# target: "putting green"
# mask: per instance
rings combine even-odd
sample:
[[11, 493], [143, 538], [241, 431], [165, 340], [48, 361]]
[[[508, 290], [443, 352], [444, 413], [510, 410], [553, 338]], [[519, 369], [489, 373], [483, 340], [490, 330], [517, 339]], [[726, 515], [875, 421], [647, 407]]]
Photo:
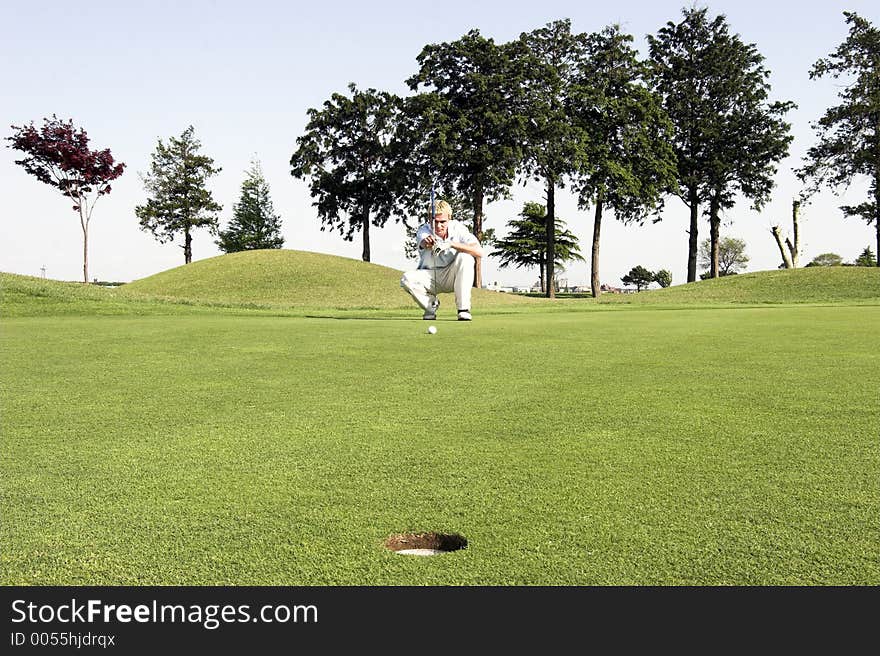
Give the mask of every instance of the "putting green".
[[[873, 377], [879, 366], [880, 307], [839, 305], [720, 309], [519, 310], [514, 314], [479, 313], [470, 324], [439, 315], [434, 336], [417, 317], [362, 311], [349, 320], [210, 312], [162, 316], [4, 318], [2, 333], [3, 446], [0, 545], [3, 584], [231, 584], [310, 585], [879, 584], [880, 580], [880, 442], [880, 416]], [[468, 548], [433, 558], [401, 558], [382, 546], [389, 534], [423, 531], [460, 533]]]

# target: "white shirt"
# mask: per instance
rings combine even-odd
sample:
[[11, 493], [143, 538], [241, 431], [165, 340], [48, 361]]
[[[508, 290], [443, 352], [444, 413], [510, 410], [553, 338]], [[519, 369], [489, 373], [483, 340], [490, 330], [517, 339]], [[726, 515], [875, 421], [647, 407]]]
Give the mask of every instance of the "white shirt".
[[[419, 248], [420, 260], [418, 269], [435, 269], [444, 268], [450, 265], [459, 251], [451, 250], [445, 251], [439, 255], [435, 255], [431, 249], [425, 249]], [[463, 222], [455, 220], [449, 220], [447, 224], [447, 236], [446, 241], [451, 241], [463, 244], [478, 244], [478, 239], [468, 229]], [[425, 223], [419, 227], [416, 236], [416, 243], [420, 245], [426, 237], [434, 235], [436, 240], [441, 240], [434, 234], [430, 223]]]

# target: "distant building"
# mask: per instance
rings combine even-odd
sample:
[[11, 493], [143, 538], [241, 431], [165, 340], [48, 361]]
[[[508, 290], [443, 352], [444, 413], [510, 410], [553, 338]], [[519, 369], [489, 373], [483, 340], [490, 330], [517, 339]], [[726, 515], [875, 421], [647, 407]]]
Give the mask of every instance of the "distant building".
[[527, 292], [530, 290], [524, 287], [510, 286], [504, 286], [500, 285], [497, 281], [484, 285], [483, 288], [489, 291], [495, 291], [501, 293], [510, 293]]

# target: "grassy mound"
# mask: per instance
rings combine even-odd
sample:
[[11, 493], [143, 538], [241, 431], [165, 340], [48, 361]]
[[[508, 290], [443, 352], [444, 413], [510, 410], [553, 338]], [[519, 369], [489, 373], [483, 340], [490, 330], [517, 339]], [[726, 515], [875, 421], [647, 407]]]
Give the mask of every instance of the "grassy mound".
[[111, 288], [74, 282], [66, 282], [7, 273], [0, 273], [0, 314], [4, 317], [31, 316], [90, 315], [116, 315], [149, 314], [187, 311], [187, 307], [168, 305], [167, 310], [151, 299], [134, 300], [120, 292], [121, 288]]
[[713, 304], [764, 304], [862, 302], [880, 301], [880, 267], [810, 267], [790, 270], [775, 270], [754, 272], [633, 294], [620, 295], [606, 294], [601, 297], [601, 302], [636, 304], [692, 305]]
[[[251, 251], [230, 254], [199, 261], [160, 273], [124, 286], [125, 293], [162, 298], [255, 307], [292, 307], [334, 309], [414, 309], [413, 300], [399, 287], [401, 272], [391, 268], [342, 257], [309, 252], [280, 249]], [[475, 289], [474, 305], [479, 307], [530, 303], [528, 298]]]
[[[418, 312], [412, 300], [399, 286], [401, 272], [387, 267], [336, 256], [292, 250], [263, 250], [231, 254], [194, 262], [115, 288], [0, 273], [1, 316], [103, 315], [205, 313], [221, 308], [227, 313], [266, 311], [299, 314], [303, 312], [369, 310], [388, 312]], [[797, 304], [880, 304], [880, 268], [852, 267], [813, 267], [804, 269], [763, 271], [632, 294], [604, 294], [597, 303], [591, 298], [560, 298], [556, 301], [474, 289], [474, 307], [479, 312], [485, 310], [506, 312], [541, 308], [561, 311], [648, 305], [678, 307], [730, 305]], [[443, 294], [442, 314], [454, 311], [452, 294]]]

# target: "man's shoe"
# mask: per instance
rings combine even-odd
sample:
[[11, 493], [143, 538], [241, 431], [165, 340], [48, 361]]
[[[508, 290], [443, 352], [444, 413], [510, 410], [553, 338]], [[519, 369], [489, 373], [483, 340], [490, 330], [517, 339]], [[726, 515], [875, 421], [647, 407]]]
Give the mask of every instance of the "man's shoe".
[[428, 308], [424, 311], [423, 320], [436, 320], [436, 315], [437, 309], [439, 308], [440, 302], [439, 298], [435, 297], [433, 301], [429, 304]]
[[458, 313], [458, 321], [471, 321], [472, 319], [471, 313], [467, 310], [460, 310]]

